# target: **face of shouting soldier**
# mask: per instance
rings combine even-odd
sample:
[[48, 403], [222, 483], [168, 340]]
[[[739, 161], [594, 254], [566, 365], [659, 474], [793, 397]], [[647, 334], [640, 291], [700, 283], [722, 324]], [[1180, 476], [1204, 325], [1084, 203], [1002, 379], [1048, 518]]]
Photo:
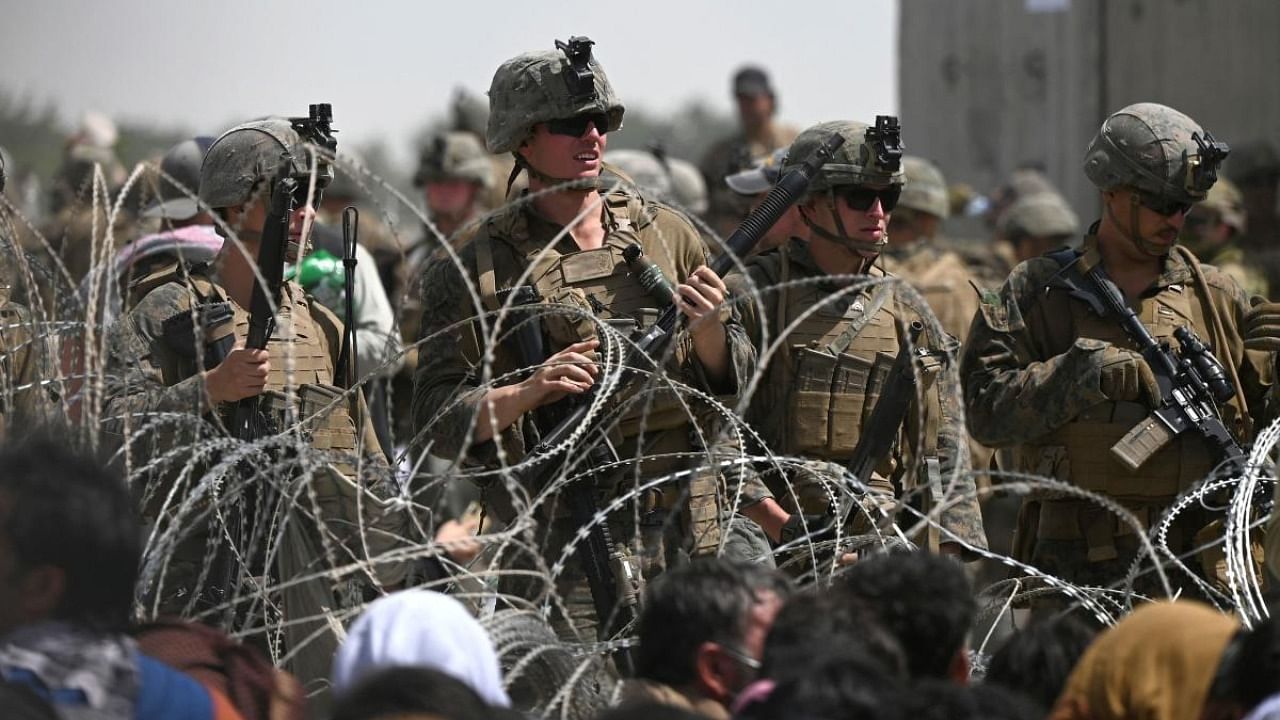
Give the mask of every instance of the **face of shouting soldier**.
[[[602, 158], [607, 144], [607, 120], [603, 114], [588, 114], [566, 119], [536, 124], [531, 136], [519, 149], [519, 153], [530, 166], [543, 175], [563, 180], [573, 180], [596, 177], [600, 174]], [[530, 187], [546, 185], [536, 177], [531, 177]]]

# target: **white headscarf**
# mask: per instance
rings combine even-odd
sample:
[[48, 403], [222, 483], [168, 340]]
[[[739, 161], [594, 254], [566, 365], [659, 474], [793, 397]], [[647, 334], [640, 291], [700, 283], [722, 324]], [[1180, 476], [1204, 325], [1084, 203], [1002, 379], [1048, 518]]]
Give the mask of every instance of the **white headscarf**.
[[443, 594], [427, 590], [407, 590], [383, 597], [370, 604], [353, 625], [335, 656], [332, 673], [333, 692], [340, 696], [365, 677], [379, 670], [397, 666], [425, 667], [445, 673], [465, 683], [490, 705], [510, 707], [510, 700], [504, 689], [497, 656], [485, 631], [461, 603]]

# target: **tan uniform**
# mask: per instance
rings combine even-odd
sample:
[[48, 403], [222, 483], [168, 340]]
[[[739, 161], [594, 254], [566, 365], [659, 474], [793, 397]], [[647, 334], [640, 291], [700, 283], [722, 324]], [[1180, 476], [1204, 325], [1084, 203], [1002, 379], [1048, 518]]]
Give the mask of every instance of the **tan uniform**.
[[765, 138], [752, 140], [740, 132], [716, 142], [703, 157], [699, 165], [708, 191], [707, 221], [721, 236], [732, 232], [746, 215], [750, 205], [750, 199], [738, 195], [728, 188], [724, 180], [726, 176], [750, 167], [753, 161], [763, 158], [779, 148], [789, 146], [798, 134], [794, 128], [774, 124]]
[[[1101, 355], [1108, 344], [1132, 350], [1134, 346], [1114, 317], [1099, 317], [1055, 280], [1064, 270], [1052, 257], [1042, 257], [1018, 265], [999, 293], [987, 293], [966, 345], [962, 366], [970, 429], [976, 439], [995, 447], [1014, 447], [1018, 470], [1067, 482], [1110, 496], [1136, 514], [1142, 523], [1153, 523], [1177, 495], [1208, 474], [1213, 464], [1202, 439], [1194, 431], [1181, 434], [1134, 472], [1119, 462], [1109, 449], [1151, 412], [1143, 403], [1110, 401], [1100, 390]], [[1197, 277], [1195, 266], [1177, 250], [1166, 259], [1163, 273], [1134, 308], [1155, 339], [1173, 343], [1173, 330], [1186, 324], [1215, 349], [1217, 358], [1239, 377], [1241, 393], [1223, 408], [1223, 421], [1244, 445], [1264, 418], [1274, 378], [1274, 358], [1268, 353], [1244, 350], [1240, 329], [1250, 303], [1234, 280], [1211, 266], [1200, 266], [1203, 281]], [[1109, 583], [1123, 579], [1138, 545], [1131, 530], [1095, 504], [1043, 492], [1023, 502], [1014, 556], [1072, 582]], [[1188, 551], [1205, 518], [1194, 507], [1171, 529], [1170, 546], [1174, 552]], [[1096, 237], [1085, 237], [1086, 266], [1097, 259]], [[1209, 319], [1216, 311], [1222, 333], [1215, 333]], [[1140, 586], [1154, 593], [1153, 584]]]
[[[781, 247], [748, 260], [748, 278], [734, 272], [728, 279], [729, 288], [742, 311], [743, 325], [758, 348], [767, 331], [770, 344], [780, 342], [751, 401], [747, 419], [774, 453], [843, 464], [848, 462], [902, 344], [903, 328], [920, 318], [920, 312], [894, 290], [894, 283], [882, 283], [857, 292], [838, 294], [843, 288], [830, 281], [813, 281], [825, 277], [802, 240], [793, 239]], [[978, 548], [987, 546], [972, 478], [968, 473], [968, 455], [957, 432], [958, 388], [948, 387], [943, 370], [947, 349], [954, 353], [954, 341], [922, 335], [921, 344], [932, 351], [917, 362], [920, 374], [917, 398], [907, 416], [896, 451], [882, 460], [869, 484], [888, 493], [912, 492], [926, 509], [946, 499], [955, 503], [941, 510], [941, 527]], [[771, 488], [783, 505], [813, 513], [826, 509], [827, 493], [821, 486], [805, 483], [793, 488], [794, 476], [775, 480]], [[883, 271], [873, 268], [871, 278], [885, 278]], [[758, 304], [751, 294], [752, 282], [759, 293]], [[947, 486], [955, 470], [955, 485]]]
[[[530, 413], [489, 441], [466, 448], [461, 445], [474, 424], [475, 404], [487, 390], [487, 383], [509, 384], [523, 377], [519, 372], [528, 365], [510, 340], [492, 346], [493, 365], [486, 369], [481, 359], [488, 342], [477, 318], [500, 307], [499, 293], [522, 283], [534, 285], [543, 302], [577, 309], [553, 311], [541, 320], [543, 343], [548, 356], [572, 344], [597, 335], [592, 315], [627, 334], [650, 326], [659, 314], [658, 302], [641, 287], [622, 259], [622, 249], [637, 242], [672, 282], [683, 279], [707, 259], [697, 233], [670, 209], [620, 192], [603, 196], [602, 211], [607, 234], [602, 249], [581, 251], [566, 232], [556, 244], [547, 245], [564, 229], [539, 216], [529, 203], [489, 216], [473, 241], [460, 251], [465, 270], [482, 303], [477, 308], [456, 266], [447, 258], [432, 262], [423, 278], [422, 340], [415, 392], [416, 431], [435, 444], [431, 451], [439, 457], [455, 457], [464, 452], [472, 461], [490, 467], [520, 461], [538, 443], [540, 429]], [[606, 501], [631, 490], [638, 481], [655, 478], [714, 458], [715, 424], [690, 423], [690, 413], [700, 416], [706, 409], [693, 397], [667, 390], [661, 380], [656, 388], [611, 399], [591, 427], [607, 434], [623, 464], [620, 471], [597, 479], [598, 496]], [[719, 516], [727, 504], [716, 488], [719, 473], [704, 470], [638, 497], [643, 547], [633, 547], [647, 576], [661, 570], [672, 552], [713, 553], [719, 544]], [[576, 528], [563, 511], [540, 505], [541, 543], [548, 562], [555, 561]], [[721, 394], [734, 394], [739, 380], [750, 376], [752, 354], [739, 324], [730, 317], [726, 325], [732, 366], [726, 387], [710, 389]], [[671, 378], [698, 388], [710, 387], [687, 335], [681, 335], [665, 370]], [[577, 625], [594, 622], [580, 569], [574, 561], [556, 581]], [[615, 541], [637, 535], [630, 521], [636, 509], [628, 507], [609, 516]], [[587, 455], [582, 446], [599, 440], [587, 435], [571, 454], [579, 460]], [[701, 461], [672, 453], [706, 453]], [[501, 505], [496, 486], [488, 498]], [[510, 335], [511, 318], [498, 336]], [[496, 316], [487, 315], [490, 332]], [[588, 469], [579, 467], [568, 471], [574, 475]], [[530, 588], [512, 588], [526, 594]]]
[[1267, 279], [1263, 269], [1250, 263], [1250, 259], [1243, 250], [1233, 243], [1221, 248], [1210, 256], [1206, 256], [1202, 262], [1212, 265], [1224, 273], [1232, 277], [1249, 296], [1261, 296], [1265, 298], [1270, 297]]

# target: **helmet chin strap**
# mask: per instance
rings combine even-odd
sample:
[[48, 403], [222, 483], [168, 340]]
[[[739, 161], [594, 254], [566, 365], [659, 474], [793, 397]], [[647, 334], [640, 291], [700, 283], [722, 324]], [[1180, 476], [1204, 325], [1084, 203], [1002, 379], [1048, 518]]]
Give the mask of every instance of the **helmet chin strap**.
[[591, 178], [558, 178], [542, 172], [535, 168], [518, 151], [512, 153], [515, 164], [508, 178], [506, 191], [509, 195], [512, 186], [520, 171], [524, 170], [531, 177], [549, 186], [565, 189], [599, 190], [601, 186], [599, 175]]
[[[873, 252], [879, 254], [888, 243], [888, 236], [885, 232], [879, 241], [863, 241], [850, 237], [843, 224], [835, 204], [834, 193], [828, 189], [826, 194], [829, 210], [836, 226], [837, 232], [833, 233], [813, 222], [804, 209], [800, 207], [800, 214], [804, 223], [814, 235], [835, 243], [855, 252]], [[864, 264], [863, 271], [868, 268], [870, 264]]]
[[1150, 241], [1141, 236], [1139, 227], [1140, 203], [1136, 192], [1130, 192], [1130, 214], [1128, 228], [1124, 229], [1123, 225], [1115, 214], [1109, 202], [1104, 204], [1107, 215], [1114, 225], [1120, 228], [1127, 239], [1146, 255], [1159, 258], [1167, 256], [1171, 248]]

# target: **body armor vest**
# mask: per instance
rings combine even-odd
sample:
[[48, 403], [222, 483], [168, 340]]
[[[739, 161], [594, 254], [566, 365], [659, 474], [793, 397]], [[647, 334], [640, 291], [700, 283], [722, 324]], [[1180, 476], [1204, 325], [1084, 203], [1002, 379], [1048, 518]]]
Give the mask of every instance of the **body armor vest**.
[[[568, 306], [567, 310], [542, 315], [546, 351], [549, 356], [572, 344], [597, 337], [593, 316], [627, 335], [649, 328], [663, 309], [640, 284], [623, 258], [623, 250], [631, 244], [639, 244], [647, 257], [658, 265], [673, 284], [694, 268], [681, 268], [659, 235], [639, 232], [644, 222], [641, 203], [634, 198], [614, 194], [604, 198], [610, 222], [602, 248], [564, 254], [530, 239], [515, 212], [509, 216], [516, 221], [492, 228], [493, 234], [475, 241], [480, 291], [485, 310], [492, 312], [502, 307], [497, 292], [508, 289], [521, 275], [525, 267], [530, 267], [525, 284], [534, 284], [544, 303]], [[656, 387], [649, 396], [631, 404], [616, 426], [615, 438], [626, 439], [639, 434], [686, 427], [689, 415], [673, 392]], [[676, 348], [676, 362], [683, 360], [684, 349]], [[689, 449], [686, 441], [680, 449]]]
[[[603, 197], [606, 216], [606, 236], [600, 249], [564, 253], [545, 245], [545, 239], [530, 237], [527, 218], [519, 212], [500, 213], [474, 241], [478, 284], [484, 311], [495, 313], [503, 306], [498, 294], [518, 284], [533, 284], [544, 303], [568, 307], [541, 316], [546, 355], [552, 355], [568, 346], [597, 337], [594, 317], [629, 336], [649, 328], [663, 311], [655, 298], [642, 286], [623, 258], [623, 249], [637, 243], [674, 286], [695, 268], [673, 254], [680, 250], [659, 232], [643, 232], [653, 221], [640, 198], [614, 192]], [[638, 469], [650, 478], [688, 468], [688, 458], [652, 456], [696, 451], [688, 408], [675, 393], [658, 383], [650, 384], [644, 391], [618, 397], [611, 407], [627, 406], [620, 414], [603, 420], [611, 425], [609, 435], [621, 460], [645, 457]], [[718, 473], [712, 468], [693, 473], [687, 482], [688, 493], [664, 490], [650, 503], [670, 509], [682, 498], [679, 510], [695, 555], [712, 554], [719, 546]], [[677, 344], [667, 369], [681, 365], [690, 350]], [[494, 371], [496, 376], [519, 368], [499, 365]]]
[[[850, 459], [863, 428], [880, 396], [901, 345], [901, 329], [915, 317], [896, 299], [892, 283], [881, 283], [862, 290], [833, 295], [830, 287], [809, 283], [788, 287], [794, 267], [787, 246], [779, 249], [780, 274], [772, 321], [775, 337], [783, 338], [777, 361], [782, 367], [781, 377], [768, 383], [764, 398], [770, 407], [786, 409], [786, 422], [768, 424], [776, 430], [767, 440], [774, 450], [790, 455], [814, 457], [844, 465]], [[875, 472], [881, 478], [891, 478], [909, 463], [915, 447], [924, 458], [936, 458], [941, 409], [935, 386], [942, 360], [932, 356], [917, 361], [920, 372], [917, 400], [925, 402], [924, 427], [920, 428], [920, 412], [909, 412], [904, 428], [911, 442], [900, 442], [898, 451], [881, 461]], [[893, 491], [884, 480], [878, 480], [883, 489]]]
[[[334, 370], [324, 329], [313, 317], [311, 304], [300, 287], [290, 281], [283, 285], [275, 325], [267, 345], [271, 358], [268, 380], [259, 406], [273, 432], [285, 430], [301, 423], [300, 432], [314, 449], [339, 451], [346, 457], [334, 466], [345, 476], [354, 472], [350, 459], [357, 447], [357, 430], [347, 400], [339, 400], [344, 391], [333, 384]], [[226, 298], [223, 290], [198, 268], [185, 275], [175, 266], [170, 266], [141, 281], [152, 289], [169, 281], [181, 283], [195, 293], [198, 304], [188, 311], [200, 316], [202, 306], [214, 303], [229, 303], [232, 313], [231, 320], [203, 329], [205, 345], [215, 344], [230, 336], [240, 341], [248, 336], [249, 312]], [[195, 352], [196, 336], [170, 344], [175, 352], [169, 358], [157, 358], [167, 381], [175, 382], [199, 372], [201, 363]]]

